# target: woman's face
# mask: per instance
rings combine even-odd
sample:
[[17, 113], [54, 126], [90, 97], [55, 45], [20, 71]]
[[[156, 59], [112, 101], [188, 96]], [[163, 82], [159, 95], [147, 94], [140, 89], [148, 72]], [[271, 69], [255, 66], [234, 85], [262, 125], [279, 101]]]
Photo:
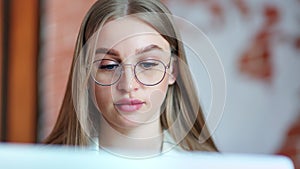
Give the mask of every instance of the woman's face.
[[[169, 66], [171, 54], [169, 43], [154, 29], [142, 21], [132, 17], [128, 17], [120, 19], [113, 20], [106, 23], [99, 33], [98, 41], [97, 43], [95, 60], [93, 64], [93, 73], [94, 79], [103, 84], [116, 83], [106, 86], [95, 84], [94, 90], [95, 94], [95, 100], [98, 107], [104, 118], [111, 125], [120, 128], [132, 128], [140, 125], [144, 125], [159, 121], [160, 113], [160, 108], [165, 98], [168, 87], [168, 85], [173, 84], [175, 80], [171, 75], [172, 71], [172, 66], [167, 69], [164, 77], [164, 65]], [[163, 81], [153, 86], [148, 86], [143, 84], [152, 84], [160, 79]], [[159, 70], [153, 71], [157, 66]]]

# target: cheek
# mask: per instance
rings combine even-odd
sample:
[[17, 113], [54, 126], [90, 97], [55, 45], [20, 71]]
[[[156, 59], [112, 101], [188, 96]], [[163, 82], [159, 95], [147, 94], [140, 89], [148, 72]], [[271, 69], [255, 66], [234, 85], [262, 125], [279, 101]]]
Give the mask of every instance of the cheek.
[[169, 85], [169, 78], [170, 78], [167, 74], [161, 83], [160, 83], [158, 87], [159, 87], [162, 92], [166, 93]]
[[161, 105], [163, 102], [165, 98], [167, 92], [168, 86], [168, 82], [167, 80], [163, 80], [160, 84], [151, 90], [149, 94], [149, 98], [151, 101], [153, 105], [157, 105], [161, 106]]
[[110, 87], [95, 87], [95, 92], [96, 102], [97, 106], [101, 112], [105, 112], [105, 108], [106, 110], [112, 102], [111, 91]]

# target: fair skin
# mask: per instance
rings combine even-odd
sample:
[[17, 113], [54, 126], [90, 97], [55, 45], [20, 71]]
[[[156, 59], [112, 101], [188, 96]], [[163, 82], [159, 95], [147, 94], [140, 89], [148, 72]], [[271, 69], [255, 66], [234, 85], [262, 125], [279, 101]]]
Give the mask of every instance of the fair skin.
[[95, 95], [95, 101], [101, 113], [102, 117], [100, 124], [100, 131], [99, 142], [101, 146], [110, 149], [146, 151], [151, 150], [151, 153], [160, 152], [162, 141], [160, 119], [160, 109], [165, 97], [169, 85], [173, 84], [175, 80], [172, 75], [172, 66], [168, 69], [166, 69], [166, 73], [163, 79], [160, 83], [153, 86], [147, 86], [138, 81], [135, 77], [133, 69], [135, 64], [140, 61], [146, 59], [154, 59], [159, 60], [167, 66], [170, 61], [170, 45], [155, 29], [143, 22], [133, 17], [128, 17], [110, 21], [106, 23], [99, 33], [99, 37], [97, 45], [97, 49], [95, 59], [109, 59], [117, 62], [123, 64], [123, 71], [119, 80], [114, 84], [110, 86], [103, 86], [96, 84], [93, 87]]

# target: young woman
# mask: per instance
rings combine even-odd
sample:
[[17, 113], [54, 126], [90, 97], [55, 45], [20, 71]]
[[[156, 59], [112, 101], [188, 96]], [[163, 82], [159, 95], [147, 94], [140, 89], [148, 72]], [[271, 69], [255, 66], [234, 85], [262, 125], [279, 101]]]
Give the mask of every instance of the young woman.
[[203, 151], [218, 151], [205, 124], [204, 118], [187, 63], [183, 45], [173, 22], [171, 13], [161, 2], [154, 0], [149, 1], [139, 0], [98, 0], [87, 13], [83, 21], [79, 32], [70, 75], [64, 99], [58, 119], [52, 132], [46, 139], [44, 143], [51, 144], [73, 145], [82, 147], [94, 145], [100, 149], [110, 150], [114, 152], [134, 152], [161, 153], [171, 149], [192, 151], [196, 150]]

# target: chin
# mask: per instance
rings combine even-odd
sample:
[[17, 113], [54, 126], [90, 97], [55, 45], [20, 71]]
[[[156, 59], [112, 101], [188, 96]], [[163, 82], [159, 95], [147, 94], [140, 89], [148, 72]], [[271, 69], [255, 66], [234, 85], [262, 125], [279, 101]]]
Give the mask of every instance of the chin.
[[130, 120], [130, 118], [122, 117], [124, 116], [120, 116], [116, 118], [109, 121], [106, 120], [111, 127], [117, 130], [124, 130], [133, 129], [141, 125], [143, 125], [139, 122], [134, 120]]
[[122, 124], [122, 127], [127, 128], [127, 129], [137, 127], [142, 125], [146, 123], [144, 122], [145, 120], [140, 119], [136, 117], [131, 116], [127, 117], [126, 116], [122, 116], [121, 118], [120, 116], [120, 119], [122, 122], [118, 124]]

